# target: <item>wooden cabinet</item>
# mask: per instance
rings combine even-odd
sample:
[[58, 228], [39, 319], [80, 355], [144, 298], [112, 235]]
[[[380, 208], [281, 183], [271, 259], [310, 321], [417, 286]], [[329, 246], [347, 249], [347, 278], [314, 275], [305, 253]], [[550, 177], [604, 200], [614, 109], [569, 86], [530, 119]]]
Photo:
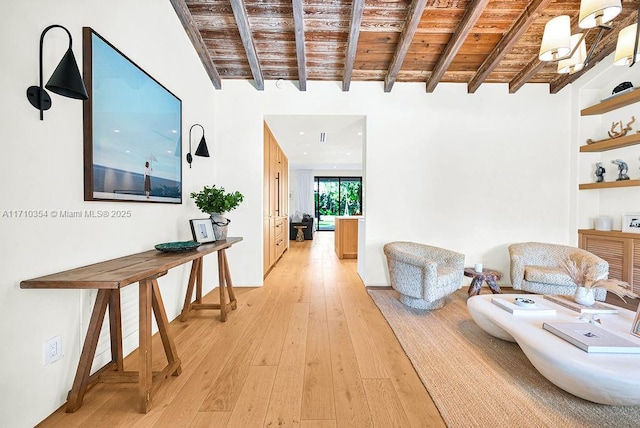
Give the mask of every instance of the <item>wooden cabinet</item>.
[[[640, 90], [635, 90], [624, 94], [613, 97], [594, 105], [581, 110], [581, 116], [599, 115], [640, 101]], [[580, 152], [601, 152], [630, 146], [640, 144], [640, 133], [633, 133], [621, 137], [602, 140], [589, 144], [584, 145], [580, 147]], [[640, 180], [634, 180], [612, 181], [596, 183], [584, 183], [579, 185], [579, 190], [598, 189], [607, 188], [640, 186]]]
[[592, 229], [582, 229], [578, 231], [579, 239], [579, 247], [588, 251], [606, 260], [609, 264], [609, 278], [621, 280], [627, 282], [632, 285], [634, 292], [640, 293], [640, 235], [636, 234], [617, 231], [600, 231]]
[[289, 241], [288, 232], [288, 160], [271, 131], [265, 122], [263, 147], [264, 151], [263, 194], [263, 273], [265, 276], [288, 248]]
[[350, 258], [357, 258], [358, 250], [358, 221], [359, 217], [335, 217], [335, 251], [339, 259]]

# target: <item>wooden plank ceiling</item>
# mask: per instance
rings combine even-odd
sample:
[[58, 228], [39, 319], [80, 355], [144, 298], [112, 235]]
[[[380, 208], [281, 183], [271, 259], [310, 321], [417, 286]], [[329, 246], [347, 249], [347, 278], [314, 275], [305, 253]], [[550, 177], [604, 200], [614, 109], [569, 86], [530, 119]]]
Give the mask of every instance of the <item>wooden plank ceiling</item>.
[[[483, 82], [509, 83], [509, 92], [514, 93], [526, 83], [548, 83], [551, 93], [556, 93], [602, 59], [614, 51], [618, 32], [636, 21], [639, 0], [624, 0], [622, 13], [612, 22], [612, 29], [605, 33], [586, 69], [573, 75], [560, 75], [555, 72], [556, 64], [540, 62], [537, 57], [545, 23], [551, 18], [561, 15], [571, 15], [573, 34], [579, 31], [577, 24], [580, 0], [262, 0], [170, 0], [216, 88], [220, 89], [224, 79], [250, 79], [258, 90], [264, 89], [264, 80], [297, 80], [300, 90], [306, 90], [307, 81], [341, 81], [343, 91], [348, 91], [351, 81], [384, 81], [384, 91], [391, 91], [395, 82], [425, 82], [427, 92], [432, 92], [440, 82], [467, 83], [468, 93], [474, 93]], [[594, 29], [587, 34], [587, 50], [591, 46], [598, 32]]]

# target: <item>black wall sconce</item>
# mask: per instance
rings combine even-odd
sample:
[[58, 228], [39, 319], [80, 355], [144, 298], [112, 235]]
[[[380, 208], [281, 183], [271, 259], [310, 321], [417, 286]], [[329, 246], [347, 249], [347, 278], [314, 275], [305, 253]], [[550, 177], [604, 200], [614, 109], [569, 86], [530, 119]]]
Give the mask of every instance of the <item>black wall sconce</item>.
[[199, 126], [203, 131], [203, 135], [195, 153], [196, 156], [205, 157], [210, 157], [205, 138], [205, 132], [203, 127], [199, 124], [195, 124], [191, 126], [189, 133], [189, 152], [186, 156], [186, 159], [189, 164], [190, 169], [193, 158], [191, 152], [191, 134], [192, 130], [195, 126]]
[[51, 29], [57, 27], [65, 30], [69, 38], [69, 47], [47, 83], [45, 87], [55, 93], [70, 98], [86, 100], [88, 97], [86, 89], [78, 68], [72, 49], [72, 38], [70, 32], [64, 27], [60, 25], [49, 25], [42, 33], [40, 38], [39, 53], [39, 86], [32, 86], [27, 89], [27, 97], [32, 106], [40, 110], [40, 120], [43, 120], [43, 111], [47, 110], [51, 107], [52, 101], [49, 95], [43, 87], [43, 43], [45, 34]]

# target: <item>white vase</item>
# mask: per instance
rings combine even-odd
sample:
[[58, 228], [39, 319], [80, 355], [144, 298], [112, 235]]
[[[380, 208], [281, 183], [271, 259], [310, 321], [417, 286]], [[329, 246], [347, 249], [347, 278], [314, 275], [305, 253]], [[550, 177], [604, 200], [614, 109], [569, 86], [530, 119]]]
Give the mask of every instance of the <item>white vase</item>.
[[227, 234], [228, 224], [230, 223], [230, 219], [225, 218], [222, 214], [218, 213], [211, 213], [210, 216], [213, 224], [213, 228], [214, 234], [216, 240], [224, 240], [227, 238]]
[[586, 306], [592, 306], [595, 302], [594, 294], [592, 289], [588, 289], [583, 286], [577, 286], [574, 297], [574, 301], [579, 304]]

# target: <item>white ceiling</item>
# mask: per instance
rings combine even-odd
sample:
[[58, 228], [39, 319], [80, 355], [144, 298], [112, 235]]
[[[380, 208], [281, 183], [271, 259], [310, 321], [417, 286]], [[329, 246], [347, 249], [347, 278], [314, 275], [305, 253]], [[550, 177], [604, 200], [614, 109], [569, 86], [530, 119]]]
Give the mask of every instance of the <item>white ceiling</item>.
[[[302, 115], [266, 115], [265, 120], [288, 159], [290, 169], [336, 170], [362, 170], [363, 146], [365, 139], [365, 116]], [[320, 135], [323, 131], [325, 135], [325, 142], [320, 142]]]

